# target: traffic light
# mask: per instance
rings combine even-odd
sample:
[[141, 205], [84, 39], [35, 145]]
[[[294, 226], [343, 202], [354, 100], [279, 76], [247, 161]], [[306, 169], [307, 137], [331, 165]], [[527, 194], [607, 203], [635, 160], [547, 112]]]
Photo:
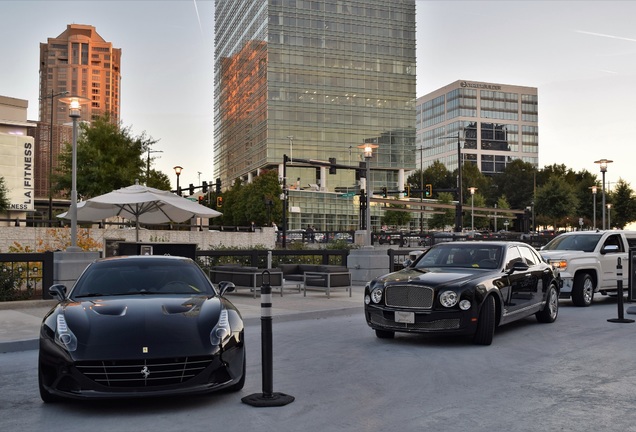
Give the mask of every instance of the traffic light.
[[198, 203], [202, 205], [203, 205], [204, 200], [204, 196], [199, 196], [198, 199]]
[[335, 167], [336, 162], [336, 158], [329, 158], [330, 167], [329, 168], [329, 174], [336, 174], [336, 165]]
[[190, 196], [194, 195], [194, 186], [193, 184], [189, 184], [189, 194]]
[[216, 194], [220, 194], [221, 192], [221, 180], [222, 179], [218, 178], [216, 180], [216, 187], [215, 185], [216, 191], [215, 189]]
[[432, 184], [426, 184], [425, 187], [425, 197], [429, 198], [432, 197], [432, 191], [433, 193]]
[[207, 193], [208, 189], [208, 185], [207, 181], [203, 181], [202, 184], [202, 191], [203, 193]]
[[182, 190], [180, 186], [178, 186], [177, 189], [177, 194], [178, 196], [182, 196]]
[[219, 196], [216, 199], [216, 204], [217, 208], [221, 208], [223, 204], [223, 197]]
[[382, 187], [382, 195], [385, 199], [387, 196], [387, 187]]
[[405, 189], [405, 195], [403, 196], [407, 197], [410, 197], [410, 185], [406, 185], [405, 187], [406, 191]]

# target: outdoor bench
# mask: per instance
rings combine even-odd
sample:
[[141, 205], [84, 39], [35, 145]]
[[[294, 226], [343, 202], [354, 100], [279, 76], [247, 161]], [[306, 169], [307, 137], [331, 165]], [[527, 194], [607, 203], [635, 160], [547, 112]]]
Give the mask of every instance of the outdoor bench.
[[233, 282], [237, 289], [244, 288], [250, 289], [256, 298], [256, 292], [259, 291], [264, 281], [269, 283], [272, 288], [279, 288], [281, 297], [283, 294], [283, 275], [281, 271], [276, 269], [267, 270], [269, 273], [269, 281], [266, 274], [262, 275], [265, 269], [260, 269], [256, 267], [243, 267], [239, 265], [226, 265], [222, 266], [215, 266], [210, 269], [210, 279], [213, 283], [217, 284], [223, 281]]
[[279, 267], [282, 272], [284, 280], [287, 282], [291, 281], [296, 283], [299, 289], [302, 287], [305, 297], [307, 290], [325, 290], [329, 299], [331, 290], [335, 288], [344, 288], [349, 291], [349, 296], [351, 296], [351, 274], [349, 270], [346, 266], [334, 265], [291, 264], [280, 264]]

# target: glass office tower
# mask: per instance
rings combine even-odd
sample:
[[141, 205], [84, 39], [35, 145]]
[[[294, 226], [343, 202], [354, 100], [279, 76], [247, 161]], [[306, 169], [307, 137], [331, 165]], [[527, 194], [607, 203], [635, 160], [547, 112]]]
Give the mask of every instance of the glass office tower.
[[[311, 224], [323, 230], [357, 229], [358, 225], [357, 197], [342, 198], [342, 192], [357, 192], [356, 170], [339, 167], [333, 175], [328, 169], [302, 164], [306, 160], [335, 161], [339, 165], [358, 167], [362, 160], [361, 143], [373, 143], [379, 145], [371, 162], [373, 190], [402, 190], [401, 173], [415, 168], [415, 0], [258, 0], [216, 1], [215, 5], [215, 109], [214, 172], [225, 188], [237, 179], [249, 181], [263, 169], [281, 169], [284, 154], [292, 160], [287, 167], [287, 183], [290, 188], [291, 213], [290, 228], [299, 228]], [[375, 228], [379, 222], [376, 208], [372, 222]]]
[[507, 164], [516, 159], [538, 166], [539, 141], [538, 136], [538, 97], [537, 88], [530, 87], [460, 80], [417, 99], [417, 131], [418, 167], [425, 169], [437, 161], [441, 161], [450, 171], [457, 170], [457, 140], [448, 138], [460, 135], [462, 163], [474, 163], [485, 175], [493, 175], [504, 171]]

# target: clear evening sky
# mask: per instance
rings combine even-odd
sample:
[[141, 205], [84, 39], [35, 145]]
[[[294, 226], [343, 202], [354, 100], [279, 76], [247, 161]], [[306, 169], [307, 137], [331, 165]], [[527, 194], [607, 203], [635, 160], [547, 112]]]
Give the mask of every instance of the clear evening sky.
[[[417, 0], [417, 98], [458, 79], [537, 87], [539, 96], [539, 166], [562, 164], [577, 171], [584, 169], [601, 176], [595, 160], [606, 158], [615, 161], [609, 166], [606, 179], [611, 185], [623, 177], [636, 190], [636, 173], [633, 147], [636, 112], [633, 89], [636, 72], [636, 1], [442, 1]], [[115, 1], [0, 0], [0, 41], [0, 95], [29, 100], [28, 120], [38, 120], [39, 44], [59, 35], [72, 23], [92, 25], [103, 38], [122, 50], [121, 121], [137, 135], [143, 132], [158, 141], [155, 166], [176, 183], [173, 166], [182, 165], [181, 185], [214, 179], [212, 151], [213, 143], [213, 96], [214, 0]]]

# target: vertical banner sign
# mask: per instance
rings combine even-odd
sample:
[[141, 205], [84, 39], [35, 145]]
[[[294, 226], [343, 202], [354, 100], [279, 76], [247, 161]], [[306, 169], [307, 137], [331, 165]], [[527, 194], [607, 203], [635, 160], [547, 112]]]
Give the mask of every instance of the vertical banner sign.
[[15, 211], [34, 211], [34, 168], [35, 164], [34, 143], [34, 138], [28, 136], [4, 134], [0, 134], [0, 175], [4, 178], [10, 204], [8, 210]]

